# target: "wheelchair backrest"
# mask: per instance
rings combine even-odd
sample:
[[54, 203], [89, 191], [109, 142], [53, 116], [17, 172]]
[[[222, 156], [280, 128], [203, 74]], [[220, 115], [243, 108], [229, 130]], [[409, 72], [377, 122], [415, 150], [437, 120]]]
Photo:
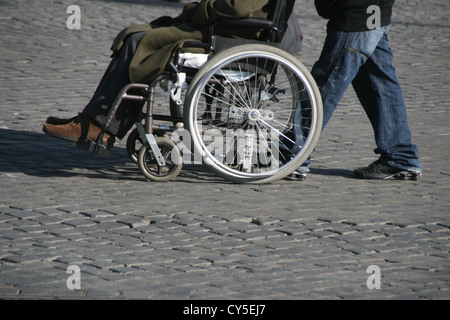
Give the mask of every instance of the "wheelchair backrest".
[[268, 19], [272, 21], [273, 29], [264, 31], [261, 35], [260, 40], [273, 42], [280, 43], [287, 29], [288, 21], [293, 9], [296, 0], [272, 0], [268, 3], [271, 9], [269, 14]]
[[[245, 18], [247, 19], [222, 19], [210, 26], [209, 37], [209, 42], [214, 51], [219, 52], [229, 47], [248, 42], [265, 42], [265, 43], [277, 46], [280, 44], [287, 29], [289, 17], [292, 13], [295, 2], [295, 0], [269, 0], [267, 11], [269, 13], [267, 19]], [[218, 36], [215, 31], [217, 26], [224, 26], [234, 28], [261, 30], [259, 37], [257, 39], [251, 40], [236, 39], [229, 36]]]
[[[267, 11], [269, 13], [267, 19], [255, 19], [251, 18], [243, 19], [222, 19], [210, 25], [208, 34], [204, 42], [192, 41], [188, 41], [184, 43], [184, 47], [201, 48], [208, 52], [214, 51], [216, 53], [236, 45], [250, 43], [259, 43], [263, 42], [270, 45], [279, 46], [287, 30], [288, 25], [288, 21], [293, 11], [295, 0], [269, 0]], [[235, 38], [228, 35], [219, 35], [215, 32], [217, 26], [226, 27], [236, 27], [244, 29], [249, 28], [258, 30], [262, 30], [259, 37], [253, 40], [240, 38]]]

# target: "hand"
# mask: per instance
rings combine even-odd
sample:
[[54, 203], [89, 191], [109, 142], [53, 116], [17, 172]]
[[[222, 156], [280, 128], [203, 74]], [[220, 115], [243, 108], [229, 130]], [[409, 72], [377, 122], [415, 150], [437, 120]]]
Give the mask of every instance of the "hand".
[[169, 26], [173, 25], [174, 21], [174, 18], [167, 16], [161, 16], [163, 17], [158, 17], [158, 18], [150, 22], [150, 25], [155, 26]]
[[199, 2], [193, 2], [186, 4], [183, 9], [182, 14], [183, 20], [188, 23], [192, 21], [194, 15], [199, 5]]

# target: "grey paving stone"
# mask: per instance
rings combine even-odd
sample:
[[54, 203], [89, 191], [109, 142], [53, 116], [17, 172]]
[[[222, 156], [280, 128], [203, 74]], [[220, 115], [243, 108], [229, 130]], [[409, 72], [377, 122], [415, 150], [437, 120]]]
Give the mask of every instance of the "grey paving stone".
[[[68, 30], [65, 24], [67, 4], [54, 0], [35, 1], [7, 0], [1, 3], [0, 20], [0, 181], [0, 298], [40, 299], [329, 299], [450, 299], [449, 267], [450, 227], [448, 194], [450, 190], [449, 131], [448, 54], [449, 4], [447, 0], [417, 1], [396, 0], [390, 36], [398, 76], [401, 81], [414, 142], [419, 146], [424, 176], [418, 181], [361, 181], [352, 178], [351, 169], [375, 161], [372, 130], [353, 90], [348, 90], [321, 138], [314, 155], [311, 173], [304, 182], [283, 181], [259, 186], [229, 184], [200, 166], [184, 166], [180, 175], [168, 183], [147, 182], [125, 152], [126, 139], [117, 142], [110, 157], [98, 157], [42, 133], [42, 125], [48, 116], [73, 117], [88, 102], [110, 60], [109, 48], [114, 35], [129, 24], [146, 23], [160, 15], [176, 15], [187, 1], [173, 3], [157, 0], [135, 1], [76, 1], [83, 13], [81, 30]], [[326, 21], [317, 17], [312, 0], [296, 1], [295, 9], [304, 34], [303, 52], [298, 57], [309, 69], [317, 59], [323, 43]], [[81, 266], [82, 290], [71, 291], [66, 288], [67, 268], [71, 265]], [[368, 265], [379, 265], [382, 273], [382, 290], [367, 290]], [[167, 103], [157, 101], [157, 108], [167, 108]]]

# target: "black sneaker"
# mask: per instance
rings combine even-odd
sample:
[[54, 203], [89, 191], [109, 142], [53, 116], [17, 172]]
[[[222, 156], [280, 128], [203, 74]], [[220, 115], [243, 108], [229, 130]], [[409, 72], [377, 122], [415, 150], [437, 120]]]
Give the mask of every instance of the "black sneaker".
[[287, 176], [286, 175], [285, 180], [298, 181], [303, 181], [306, 179], [307, 173], [311, 172], [307, 166], [301, 166], [293, 172]]
[[374, 162], [367, 167], [358, 168], [353, 171], [353, 175], [357, 178], [362, 179], [373, 179], [386, 180], [390, 179], [405, 180], [418, 180], [421, 173], [419, 172], [409, 171], [402, 169], [393, 167], [378, 160]]
[[307, 174], [306, 172], [302, 172], [294, 171], [294, 172], [290, 174], [284, 178], [285, 180], [296, 181], [304, 181], [306, 178]]

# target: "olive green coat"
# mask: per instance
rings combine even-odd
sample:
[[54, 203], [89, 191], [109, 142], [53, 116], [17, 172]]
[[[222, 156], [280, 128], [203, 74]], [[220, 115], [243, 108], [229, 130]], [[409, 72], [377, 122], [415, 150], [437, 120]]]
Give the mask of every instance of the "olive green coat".
[[[134, 25], [120, 32], [115, 39], [111, 49], [115, 52], [120, 50], [129, 35], [138, 32], [146, 32], [139, 44], [130, 65], [129, 72], [131, 82], [136, 83], [149, 83], [163, 72], [164, 68], [177, 49], [181, 47], [185, 41], [201, 41], [210, 24], [217, 21], [222, 18], [266, 18], [268, 14], [268, 10], [267, 5], [270, 0], [202, 0], [199, 5], [194, 15], [191, 23], [176, 24], [166, 27], [159, 27], [148, 25]], [[257, 36], [255, 30], [249, 33], [248, 30], [232, 30], [234, 36], [247, 38], [251, 39]], [[224, 32], [219, 30], [218, 34], [230, 34], [230, 28]]]

